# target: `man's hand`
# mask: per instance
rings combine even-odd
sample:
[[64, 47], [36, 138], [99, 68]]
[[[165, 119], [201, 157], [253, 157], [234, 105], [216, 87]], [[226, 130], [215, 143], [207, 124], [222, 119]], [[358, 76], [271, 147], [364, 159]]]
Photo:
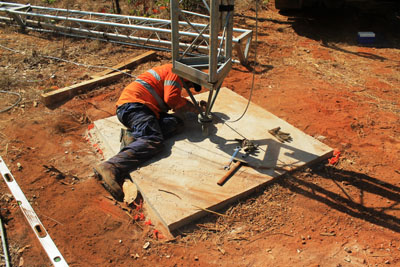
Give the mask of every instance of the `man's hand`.
[[[175, 111], [179, 113], [184, 112], [192, 112], [196, 114], [199, 114], [199, 110], [191, 101], [187, 101], [186, 105], [182, 107]], [[204, 112], [207, 105], [207, 102], [203, 100], [201, 100], [199, 104], [201, 110]]]
[[185, 105], [180, 108], [174, 111], [178, 112], [176, 113], [181, 113], [192, 112], [197, 114], [199, 113], [198, 110], [191, 101], [187, 101]]

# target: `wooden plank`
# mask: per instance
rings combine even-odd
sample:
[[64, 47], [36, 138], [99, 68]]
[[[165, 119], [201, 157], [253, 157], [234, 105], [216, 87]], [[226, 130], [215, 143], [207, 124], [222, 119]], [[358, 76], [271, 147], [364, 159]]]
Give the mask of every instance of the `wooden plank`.
[[43, 102], [46, 106], [55, 104], [58, 102], [67, 100], [73, 97], [78, 94], [86, 91], [95, 87], [99, 85], [103, 85], [115, 81], [119, 79], [129, 71], [125, 70], [123, 71], [110, 74], [97, 78], [86, 81], [70, 86], [58, 89], [50, 92], [44, 93], [41, 96]]
[[[295, 169], [324, 159], [330, 156], [333, 150], [329, 147], [258, 106], [252, 103], [245, 116], [237, 122], [231, 123], [224, 123], [216, 116], [231, 119], [239, 117], [247, 105], [247, 100], [226, 88], [221, 88], [220, 92], [214, 107], [214, 122], [209, 131], [209, 136], [204, 137], [195, 115], [185, 119], [186, 131], [166, 141], [164, 151], [135, 171], [131, 173], [131, 177], [147, 203], [157, 217], [153, 220], [160, 220], [166, 228], [172, 231], [208, 213], [204, 209], [216, 210], [253, 192], [258, 188], [285, 174], [287, 169]], [[237, 143], [230, 141], [244, 136], [258, 144], [260, 149], [257, 155], [252, 155], [245, 158], [249, 165], [257, 168], [253, 168], [244, 165], [222, 186], [217, 185], [217, 181], [227, 172], [222, 168], [230, 158]], [[108, 145], [113, 151], [104, 151], [107, 158], [119, 153], [119, 134], [121, 126], [115, 116], [104, 119], [106, 125], [113, 128], [102, 129], [99, 121], [95, 122], [97, 131], [106, 132]], [[293, 141], [289, 143], [279, 143], [267, 130], [280, 126], [283, 131], [291, 134]], [[208, 93], [195, 95], [197, 100], [207, 100]], [[239, 152], [238, 157], [242, 157], [243, 153]]]
[[96, 78], [115, 72], [115, 70], [128, 69], [129, 69], [134, 66], [140, 64], [145, 61], [154, 58], [157, 54], [153, 51], [148, 51], [146, 52], [133, 58], [126, 60], [121, 63], [111, 67], [113, 69], [107, 69], [101, 72], [95, 74], [90, 77], [92, 78]]

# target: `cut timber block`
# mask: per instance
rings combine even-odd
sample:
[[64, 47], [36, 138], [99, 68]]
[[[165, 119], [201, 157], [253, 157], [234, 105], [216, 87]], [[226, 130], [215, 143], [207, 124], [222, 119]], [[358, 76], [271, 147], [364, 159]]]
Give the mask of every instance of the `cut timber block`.
[[135, 184], [131, 182], [124, 182], [122, 187], [124, 194], [124, 202], [128, 204], [129, 205], [133, 203], [136, 199], [138, 194], [137, 193], [137, 188]]
[[[251, 104], [245, 116], [239, 121], [232, 123], [223, 121], [233, 120], [239, 117], [245, 108], [248, 100], [226, 88], [221, 88], [213, 110], [213, 123], [210, 127], [208, 136], [203, 136], [200, 126], [197, 121], [197, 116], [193, 114], [185, 118], [186, 130], [182, 133], [165, 141], [165, 150], [135, 171], [131, 173], [131, 177], [143, 197], [154, 213], [167, 229], [172, 231], [186, 224], [207, 214], [205, 209], [216, 210], [253, 192], [258, 188], [285, 174], [287, 169], [292, 170], [332, 156], [332, 149], [255, 104]], [[217, 181], [227, 172], [223, 168], [229, 160], [237, 144], [234, 139], [245, 137], [260, 146], [257, 154], [245, 157], [242, 150], [237, 156], [256, 168], [242, 165], [234, 175], [221, 186], [217, 185]], [[122, 126], [115, 116], [94, 122], [96, 131], [101, 135], [106, 144], [102, 144], [106, 158], [113, 156], [119, 151], [119, 133]], [[291, 133], [293, 141], [289, 143], [281, 143], [267, 131], [279, 126], [283, 132]], [[195, 96], [198, 101], [207, 99], [209, 93], [204, 93]]]
[[47, 106], [55, 104], [58, 102], [64, 101], [69, 99], [80, 93], [84, 92], [99, 85], [110, 83], [119, 79], [128, 72], [125, 70], [123, 71], [110, 74], [97, 78], [86, 81], [66, 87], [55, 90], [50, 92], [44, 93], [41, 96], [43, 103]]
[[149, 51], [130, 59], [126, 60], [121, 63], [114, 66], [101, 72], [97, 73], [90, 77], [95, 78], [96, 78], [112, 73], [116, 70], [127, 69], [129, 69], [134, 66], [140, 64], [145, 61], [148, 60], [153, 59], [156, 55], [157, 54], [153, 51]]

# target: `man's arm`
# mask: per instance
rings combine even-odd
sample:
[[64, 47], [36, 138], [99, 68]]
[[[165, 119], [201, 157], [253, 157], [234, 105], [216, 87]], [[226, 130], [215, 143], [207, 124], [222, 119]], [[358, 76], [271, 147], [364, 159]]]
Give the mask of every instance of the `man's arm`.
[[[198, 107], [195, 106], [191, 101], [187, 100], [186, 104], [180, 108], [176, 110], [175, 111], [179, 113], [186, 112], [192, 112], [196, 114], [198, 114], [200, 113]], [[203, 100], [201, 100], [199, 104], [200, 106], [201, 111], [204, 113], [207, 102]]]
[[188, 112], [192, 112], [196, 114], [200, 114], [199, 113], [198, 107], [197, 109], [196, 107], [192, 102], [187, 100], [185, 105], [175, 110], [176, 112], [181, 113]]
[[[165, 79], [164, 86], [164, 100], [170, 108], [171, 107], [175, 112], [179, 113], [190, 112], [197, 114], [205, 110], [204, 106], [206, 106], [206, 102], [202, 100], [199, 104], [200, 104], [200, 108], [192, 103], [192, 102], [185, 98], [181, 95], [183, 87], [184, 86], [181, 78], [177, 75], [171, 72]], [[193, 86], [193, 82], [189, 82], [190, 85]]]

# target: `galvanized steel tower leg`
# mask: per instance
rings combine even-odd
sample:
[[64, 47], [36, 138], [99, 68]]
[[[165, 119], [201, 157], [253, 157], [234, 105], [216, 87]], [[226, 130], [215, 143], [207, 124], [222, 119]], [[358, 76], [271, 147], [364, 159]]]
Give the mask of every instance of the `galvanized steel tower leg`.
[[[209, 23], [200, 30], [194, 29], [199, 35], [192, 39], [192, 44], [184, 51], [180, 51], [180, 17], [191, 26], [194, 25], [189, 22], [184, 12], [180, 9], [178, 0], [171, 0], [172, 55], [173, 67], [173, 71], [181, 77], [201, 85], [209, 90], [207, 105], [204, 111], [199, 114], [198, 120], [202, 126], [203, 134], [208, 134], [208, 127], [212, 121], [212, 109], [219, 91], [221, 85], [224, 79], [230, 71], [232, 62], [233, 19], [233, 6], [234, 0], [211, 0], [209, 6], [207, 4], [206, 9], [210, 11]], [[208, 51], [208, 56], [193, 56], [186, 52], [196, 46], [196, 42], [204, 42], [207, 35], [208, 37], [207, 49]], [[188, 93], [195, 105], [199, 105], [198, 104], [191, 92], [187, 89]], [[241, 55], [242, 59], [245, 56]]]

